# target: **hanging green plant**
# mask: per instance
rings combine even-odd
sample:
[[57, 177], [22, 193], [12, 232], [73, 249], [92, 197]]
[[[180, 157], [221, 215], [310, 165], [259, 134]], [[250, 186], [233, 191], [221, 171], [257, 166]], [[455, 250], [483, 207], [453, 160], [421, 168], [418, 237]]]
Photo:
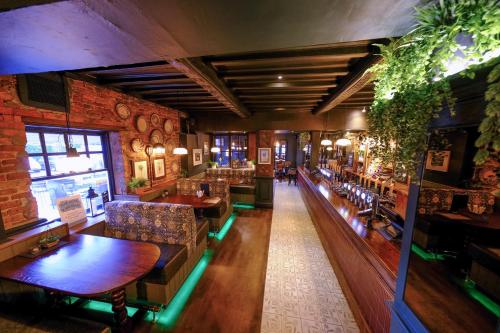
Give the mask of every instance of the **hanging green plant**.
[[485, 110], [485, 115], [479, 127], [480, 135], [474, 144], [479, 148], [474, 158], [474, 162], [478, 165], [484, 164], [492, 155], [497, 158], [500, 151], [500, 59], [489, 74], [487, 79], [488, 87], [485, 96], [485, 100], [489, 102]]
[[[379, 45], [383, 61], [372, 68], [375, 82], [375, 95], [371, 110], [367, 115], [369, 134], [377, 144], [372, 153], [385, 164], [392, 164], [394, 168], [414, 180], [418, 161], [427, 147], [428, 126], [432, 119], [436, 117], [445, 105], [453, 116], [455, 103], [447, 77], [454, 72], [450, 70], [450, 64], [458, 65], [480, 63], [500, 48], [500, 7], [498, 1], [479, 0], [465, 1], [442, 0], [417, 9], [417, 25], [411, 32], [397, 40], [393, 40], [387, 45]], [[471, 76], [474, 72], [463, 72]]]

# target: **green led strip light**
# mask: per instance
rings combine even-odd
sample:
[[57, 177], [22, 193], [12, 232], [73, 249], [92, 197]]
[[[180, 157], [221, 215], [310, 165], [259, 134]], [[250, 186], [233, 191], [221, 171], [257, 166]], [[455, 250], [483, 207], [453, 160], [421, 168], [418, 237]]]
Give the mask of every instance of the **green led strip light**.
[[230, 229], [235, 219], [236, 219], [237, 213], [233, 212], [230, 216], [226, 221], [224, 225], [218, 233], [210, 232], [209, 233], [209, 237], [214, 238], [215, 238], [219, 241], [222, 241]]
[[233, 204], [233, 208], [242, 209], [255, 209], [255, 206], [251, 204], [237, 202]]
[[[207, 249], [204, 254], [194, 268], [171, 301], [165, 309], [157, 314], [158, 319], [156, 324], [164, 328], [170, 329], [174, 327], [176, 322], [189, 298], [212, 258], [215, 252], [211, 249]], [[152, 321], [154, 316], [151, 312], [148, 316], [147, 320]]]
[[411, 246], [412, 252], [413, 252], [424, 260], [429, 261], [444, 260], [445, 256], [444, 255], [431, 253], [424, 250], [416, 244], [412, 244], [412, 248]]
[[478, 302], [497, 317], [500, 317], [500, 305], [494, 301], [477, 289], [475, 287], [475, 283], [469, 279], [469, 281], [456, 279], [456, 283], [460, 285], [470, 297]]
[[[82, 308], [90, 310], [95, 311], [113, 314], [112, 307], [111, 303], [110, 303], [99, 301], [92, 300], [87, 302], [82, 305]], [[133, 316], [138, 310], [137, 308], [127, 306], [126, 308], [129, 316]]]

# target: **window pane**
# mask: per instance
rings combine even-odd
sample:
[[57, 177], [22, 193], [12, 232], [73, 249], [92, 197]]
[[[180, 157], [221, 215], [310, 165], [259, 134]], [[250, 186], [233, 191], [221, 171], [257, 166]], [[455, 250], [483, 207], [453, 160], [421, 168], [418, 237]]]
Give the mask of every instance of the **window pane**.
[[42, 149], [40, 140], [39, 133], [33, 132], [27, 132], [26, 135], [27, 139], [26, 148], [26, 152], [29, 154], [38, 153], [42, 153]]
[[104, 169], [105, 167], [103, 154], [101, 153], [97, 154], [90, 154], [90, 168], [93, 170], [97, 170]]
[[89, 151], [101, 151], [103, 150], [102, 147], [101, 137], [99, 136], [87, 136], [87, 139]]
[[31, 188], [33, 194], [37, 201], [39, 216], [51, 220], [59, 217], [56, 205], [56, 199], [63, 198], [75, 194], [80, 194], [85, 207], [88, 208], [86, 197], [88, 189], [91, 186], [99, 196], [97, 199], [97, 210], [100, 211], [103, 209], [102, 204], [102, 199], [101, 194], [105, 191], [109, 192], [108, 175], [107, 171], [75, 176], [70, 176], [62, 178], [40, 181], [33, 181]]
[[44, 133], [45, 145], [48, 153], [66, 152], [66, 148], [63, 134], [51, 133]]
[[92, 167], [92, 161], [84, 155], [79, 157], [67, 158], [66, 155], [57, 155], [53, 156], [48, 156], [51, 173], [52, 177], [53, 176], [89, 171]]
[[36, 178], [43, 177], [47, 176], [46, 171], [45, 164], [43, 156], [30, 156], [29, 159], [30, 170], [29, 171], [31, 178]]
[[74, 135], [70, 135], [71, 141], [70, 141], [73, 147], [77, 149], [78, 152], [85, 152], [85, 147], [84, 136], [82, 135], [76, 135], [72, 134]]

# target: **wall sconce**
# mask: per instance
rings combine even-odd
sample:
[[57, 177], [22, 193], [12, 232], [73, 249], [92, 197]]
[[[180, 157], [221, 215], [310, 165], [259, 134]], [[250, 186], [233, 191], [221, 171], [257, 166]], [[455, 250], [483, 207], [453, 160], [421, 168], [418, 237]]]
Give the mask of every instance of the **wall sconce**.
[[173, 154], [176, 155], [187, 155], [188, 153], [187, 149], [183, 147], [176, 147], [175, 149], [174, 147]]
[[158, 155], [164, 155], [165, 153], [165, 148], [162, 144], [158, 143], [157, 143], [153, 145], [153, 154]]

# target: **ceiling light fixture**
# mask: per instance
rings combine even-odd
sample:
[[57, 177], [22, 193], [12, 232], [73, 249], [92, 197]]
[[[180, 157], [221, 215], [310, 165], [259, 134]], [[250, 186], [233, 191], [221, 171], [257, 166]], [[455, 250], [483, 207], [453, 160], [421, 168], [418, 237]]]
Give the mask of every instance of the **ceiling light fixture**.
[[176, 147], [175, 149], [174, 147], [173, 154], [176, 155], [187, 155], [188, 153], [187, 149], [183, 147]]
[[366, 107], [363, 107], [362, 112], [362, 113], [366, 113]]
[[283, 79], [283, 76], [282, 75], [278, 75], [278, 79], [281, 80]]
[[347, 146], [351, 145], [351, 141], [349, 139], [345, 138], [340, 138], [342, 139], [339, 139], [334, 143], [338, 146]]
[[333, 149], [333, 147], [331, 146], [329, 146], [325, 149], [328, 151], [332, 151]]

